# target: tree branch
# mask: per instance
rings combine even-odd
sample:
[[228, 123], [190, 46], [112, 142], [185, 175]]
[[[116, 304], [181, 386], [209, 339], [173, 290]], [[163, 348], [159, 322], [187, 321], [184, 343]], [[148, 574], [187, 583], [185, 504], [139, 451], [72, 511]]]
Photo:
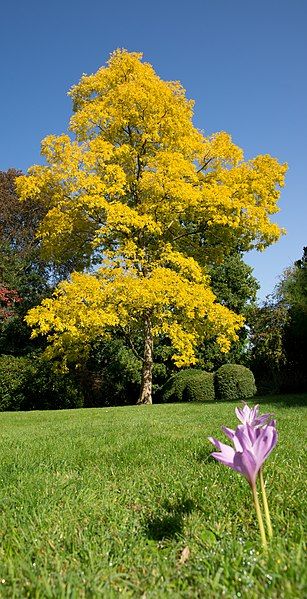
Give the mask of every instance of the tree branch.
[[214, 158], [211, 158], [206, 161], [205, 162], [202, 167], [201, 167], [197, 170], [197, 174], [198, 173], [205, 169], [208, 165], [213, 159]]
[[131, 349], [134, 354], [140, 361], [144, 362], [144, 358], [141, 356], [139, 354], [136, 349], [132, 340], [129, 333], [126, 332], [124, 328], [120, 326], [121, 327], [119, 327], [123, 334]]

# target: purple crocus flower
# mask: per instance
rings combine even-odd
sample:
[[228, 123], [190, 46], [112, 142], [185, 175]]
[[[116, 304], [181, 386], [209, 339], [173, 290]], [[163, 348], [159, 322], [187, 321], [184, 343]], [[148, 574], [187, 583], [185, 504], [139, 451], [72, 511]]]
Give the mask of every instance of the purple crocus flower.
[[235, 413], [242, 424], [238, 425], [235, 431], [226, 427], [221, 427], [225, 434], [232, 442], [233, 446], [227, 445], [214, 438], [209, 437], [210, 442], [220, 451], [210, 454], [216, 459], [225, 465], [240, 473], [246, 478], [249, 483], [251, 488], [261, 536], [263, 546], [265, 551], [267, 550], [267, 543], [265, 530], [260, 507], [256, 485], [257, 476], [259, 475], [267, 527], [269, 536], [272, 537], [272, 528], [262, 471], [262, 465], [276, 445], [278, 436], [276, 429], [276, 424], [275, 420], [271, 419], [271, 414], [259, 415], [259, 407], [257, 404], [253, 409], [244, 403], [243, 408], [236, 408]]
[[246, 477], [251, 487], [255, 486], [258, 473], [262, 465], [269, 455], [277, 443], [277, 432], [275, 427], [270, 425], [266, 425], [261, 428], [256, 428], [248, 424], [238, 425], [236, 431], [223, 427], [224, 432], [233, 443], [234, 447], [225, 444], [216, 439], [210, 437], [209, 439], [219, 451], [210, 454], [216, 459], [225, 465], [237, 471]]
[[248, 424], [252, 426], [261, 426], [267, 423], [272, 414], [266, 413], [268, 414], [259, 415], [259, 404], [251, 408], [243, 401], [243, 408], [236, 408], [235, 411], [237, 417], [242, 424]]

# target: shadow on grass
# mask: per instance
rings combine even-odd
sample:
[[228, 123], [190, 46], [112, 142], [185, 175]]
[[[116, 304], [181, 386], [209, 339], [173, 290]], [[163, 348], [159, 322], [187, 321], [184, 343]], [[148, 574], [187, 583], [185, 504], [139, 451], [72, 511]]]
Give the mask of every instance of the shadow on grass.
[[302, 394], [286, 394], [266, 395], [256, 396], [253, 398], [253, 402], [261, 404], [270, 404], [270, 403], [278, 405], [282, 407], [292, 407], [307, 406], [307, 393]]
[[[195, 455], [195, 460], [199, 463], [217, 464], [216, 460], [211, 455], [213, 451], [216, 451], [213, 445], [210, 447], [205, 447], [199, 450]], [[225, 442], [227, 443], [227, 439]]]
[[183, 532], [184, 520], [184, 516], [191, 513], [194, 508], [194, 502], [190, 499], [184, 499], [174, 502], [176, 503], [167, 501], [162, 505], [162, 510], [166, 512], [165, 515], [157, 517], [149, 518], [145, 521], [145, 533], [149, 540], [160, 541], [173, 539], [179, 536]]

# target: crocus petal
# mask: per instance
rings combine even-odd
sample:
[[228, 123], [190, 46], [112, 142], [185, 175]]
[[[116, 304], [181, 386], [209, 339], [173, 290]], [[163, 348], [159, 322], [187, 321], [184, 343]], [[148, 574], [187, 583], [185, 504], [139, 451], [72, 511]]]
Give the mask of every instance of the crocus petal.
[[233, 459], [234, 453], [235, 453], [233, 448], [225, 444], [214, 438], [210, 437], [208, 437], [209, 441], [214, 444], [216, 448], [220, 450], [221, 454], [217, 454], [222, 456], [228, 461], [232, 461]]
[[235, 433], [235, 431], [234, 430], [224, 426], [222, 426], [222, 429], [226, 436], [231, 440], [233, 440]]
[[260, 468], [269, 455], [276, 445], [278, 436], [277, 433], [276, 428], [271, 426], [267, 426], [263, 429], [259, 429], [260, 433], [254, 444], [253, 449], [253, 454], [255, 457], [255, 459]]
[[222, 427], [223, 432], [224, 432], [229, 439], [232, 440], [233, 443], [236, 451], [242, 451], [242, 447], [236, 435], [235, 431], [226, 427]]
[[247, 424], [247, 423], [251, 424], [254, 418], [254, 414], [258, 414], [258, 406], [255, 406], [255, 408], [249, 408], [249, 407], [244, 401], [243, 403], [243, 407], [242, 409], [238, 408], [235, 409], [235, 414], [236, 412], [237, 417], [242, 423], [243, 424]]
[[255, 427], [264, 425], [268, 420], [271, 416], [271, 414], [267, 414], [259, 415], [259, 406], [258, 404], [251, 408], [244, 402], [243, 408], [236, 408], [235, 411], [237, 417], [243, 425], [248, 424]]
[[227, 458], [223, 453], [215, 452], [214, 452], [210, 455], [215, 458], [218, 461], [225, 465], [234, 469], [233, 458], [235, 453], [233, 449], [233, 455], [231, 459]]
[[252, 445], [254, 444], [259, 434], [259, 431], [257, 427], [256, 427], [252, 424], [248, 424], [247, 423], [246, 428], [247, 435]]
[[241, 409], [237, 407], [235, 409], [235, 413], [238, 419], [244, 424], [245, 422], [245, 417], [242, 409]]
[[252, 430], [248, 430], [250, 429], [249, 425], [245, 424], [243, 425], [239, 425], [235, 431], [234, 444], [236, 439], [237, 443], [238, 442], [240, 447], [242, 452], [246, 449], [251, 449], [254, 441], [254, 431]]
[[220, 441], [215, 438], [211, 437], [208, 437], [208, 440], [219, 449], [221, 444]]
[[256, 417], [253, 422], [252, 424], [255, 426], [259, 426], [257, 427], [264, 425], [268, 421], [271, 416], [270, 412], [265, 414], [261, 415]]
[[250, 412], [250, 417], [249, 424], [251, 424], [256, 420], [254, 419], [258, 418], [259, 412], [259, 406], [258, 404], [252, 408]]
[[236, 470], [245, 476], [252, 487], [255, 484], [257, 475], [259, 468], [256, 463], [254, 457], [250, 451], [246, 450], [243, 452], [236, 452], [233, 461], [235, 471]]

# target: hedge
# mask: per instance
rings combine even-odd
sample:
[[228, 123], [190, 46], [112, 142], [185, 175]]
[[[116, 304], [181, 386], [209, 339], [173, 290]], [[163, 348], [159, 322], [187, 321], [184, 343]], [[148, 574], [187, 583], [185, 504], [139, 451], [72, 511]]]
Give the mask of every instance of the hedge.
[[41, 409], [61, 409], [82, 407], [83, 403], [83, 396], [77, 382], [71, 374], [59, 374], [54, 372], [51, 363], [44, 361], [38, 354], [32, 354], [25, 357], [17, 357], [9, 355], [0, 355], [0, 411], [11, 411]]

